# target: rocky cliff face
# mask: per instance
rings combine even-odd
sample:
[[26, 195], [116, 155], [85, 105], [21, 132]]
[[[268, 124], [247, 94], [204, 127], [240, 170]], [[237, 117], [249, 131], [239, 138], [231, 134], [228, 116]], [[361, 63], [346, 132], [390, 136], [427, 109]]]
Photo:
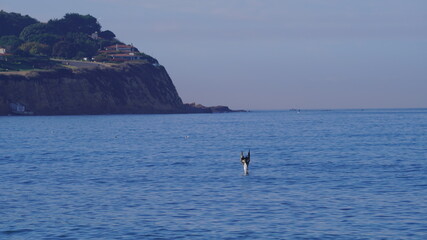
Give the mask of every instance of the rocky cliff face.
[[32, 72], [24, 76], [18, 75], [8, 75], [0, 74], [0, 115], [7, 115], [11, 113], [10, 103], [19, 103], [25, 106], [28, 111], [34, 112], [34, 115], [64, 115], [87, 114], [121, 114], [154, 113], [169, 113], [202, 112], [184, 105], [164, 67], [145, 63], [127, 63], [108, 67], [99, 67], [88, 69], [83, 68], [75, 70], [66, 69], [44, 72]]

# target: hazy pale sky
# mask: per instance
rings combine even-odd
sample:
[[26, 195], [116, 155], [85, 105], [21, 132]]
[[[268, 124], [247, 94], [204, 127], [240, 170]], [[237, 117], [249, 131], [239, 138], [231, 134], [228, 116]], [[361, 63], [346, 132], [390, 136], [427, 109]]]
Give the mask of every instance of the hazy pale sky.
[[112, 30], [121, 41], [134, 44], [140, 50], [158, 59], [166, 68], [184, 102], [195, 102], [207, 105], [227, 105], [235, 109], [278, 109], [301, 108], [306, 109], [427, 107], [427, 0], [421, 0], [65, 0], [0, 0], [0, 9], [29, 15], [41, 21], [62, 17], [67, 13], [91, 14], [98, 19], [104, 30]]

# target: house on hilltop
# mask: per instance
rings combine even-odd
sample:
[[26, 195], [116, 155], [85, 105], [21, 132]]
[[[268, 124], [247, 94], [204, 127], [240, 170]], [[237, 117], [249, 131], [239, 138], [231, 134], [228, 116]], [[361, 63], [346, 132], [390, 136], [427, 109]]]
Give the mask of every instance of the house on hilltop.
[[138, 51], [139, 50], [132, 45], [115, 44], [107, 47], [106, 46], [105, 50], [99, 51], [100, 54], [103, 54], [113, 61], [123, 61], [142, 60], [146, 58], [146, 57]]
[[141, 60], [145, 59], [145, 57], [141, 55], [135, 55], [135, 54], [131, 52], [132, 53], [125, 53], [111, 54], [107, 55], [114, 61], [128, 61], [137, 60]]
[[125, 53], [132, 52], [139, 52], [137, 48], [136, 48], [131, 45], [123, 45], [115, 44], [117, 45], [112, 45], [105, 48], [106, 51], [109, 52], [127, 52]]
[[6, 52], [6, 48], [4, 48], [0, 46], [0, 60], [7, 60], [7, 56], [10, 56], [13, 55]]
[[113, 61], [117, 62], [142, 60], [151, 63], [157, 63], [157, 60], [143, 53], [139, 52], [139, 50], [132, 45], [119, 44], [115, 44], [104, 48], [104, 50], [102, 50], [98, 51], [98, 56], [93, 59], [99, 58], [98, 59], [94, 61]]

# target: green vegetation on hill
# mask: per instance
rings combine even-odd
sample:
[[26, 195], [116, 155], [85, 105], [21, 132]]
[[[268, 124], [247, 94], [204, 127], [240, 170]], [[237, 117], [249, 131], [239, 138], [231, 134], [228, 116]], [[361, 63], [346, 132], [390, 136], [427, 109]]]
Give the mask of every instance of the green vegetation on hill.
[[38, 22], [36, 19], [32, 18], [27, 15], [25, 16], [20, 15], [22, 14], [14, 13], [8, 13], [2, 10], [0, 12], [0, 36], [4, 36], [11, 35], [19, 36], [20, 33], [25, 27]]
[[[113, 32], [109, 30], [102, 31], [101, 26], [97, 19], [90, 15], [82, 15], [75, 13], [68, 13], [63, 18], [50, 20], [46, 23], [40, 22], [33, 18], [16, 13], [9, 13], [4, 11], [0, 11], [0, 47], [6, 49], [7, 53], [13, 54], [16, 57], [52, 57], [56, 58], [73, 59], [91, 58], [97, 55], [99, 50], [111, 45], [123, 43], [118, 40]], [[7, 57], [10, 59], [14, 57]]]

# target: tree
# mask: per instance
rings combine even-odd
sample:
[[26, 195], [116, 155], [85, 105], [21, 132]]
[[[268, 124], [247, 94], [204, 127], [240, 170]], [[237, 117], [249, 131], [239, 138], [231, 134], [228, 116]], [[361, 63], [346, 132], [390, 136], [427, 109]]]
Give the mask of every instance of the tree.
[[67, 34], [65, 39], [69, 42], [74, 44], [77, 48], [79, 52], [74, 57], [80, 58], [83, 57], [90, 57], [94, 56], [97, 52], [98, 50], [98, 46], [97, 42], [88, 36], [87, 34], [74, 32], [71, 32]]
[[36, 42], [49, 45], [53, 45], [57, 42], [61, 40], [61, 36], [54, 34], [54, 30], [53, 27], [45, 23], [37, 23], [28, 26], [24, 28], [20, 34], [20, 39], [21, 39], [27, 42]]
[[58, 41], [53, 47], [52, 52], [52, 56], [63, 58], [73, 58], [77, 53], [77, 48], [75, 45], [75, 44], [65, 41]]
[[30, 39], [30, 41], [45, 44], [52, 46], [57, 42], [58, 42], [63, 39], [62, 38], [61, 36], [53, 34], [49, 34], [48, 33], [44, 34], [41, 34], [32, 36]]
[[98, 34], [98, 36], [102, 38], [107, 40], [111, 40], [115, 38], [116, 36], [112, 31], [108, 30], [104, 31], [103, 31]]
[[7, 35], [9, 36], [4, 36], [0, 37], [0, 46], [5, 47], [7, 51], [13, 53], [18, 49], [21, 44], [23, 44], [23, 41], [16, 36], [12, 35]]
[[82, 15], [75, 13], [68, 13], [61, 19], [56, 19], [48, 21], [48, 25], [52, 26], [58, 34], [65, 34], [69, 32], [79, 32], [87, 34], [91, 34], [95, 32], [100, 32], [101, 27], [96, 18], [90, 15]]
[[51, 50], [51, 48], [47, 45], [34, 42], [29, 42], [22, 44], [20, 47], [21, 50], [31, 55], [46, 56], [50, 56]]
[[20, 32], [27, 26], [38, 22], [36, 19], [32, 18], [27, 15], [24, 16], [20, 14], [16, 13], [8, 13], [2, 10], [0, 12], [0, 36], [12, 35], [19, 36]]
[[27, 41], [31, 41], [34, 36], [44, 34], [52, 34], [53, 32], [53, 28], [47, 24], [45, 23], [35, 23], [24, 28], [21, 32], [19, 36], [22, 40]]

